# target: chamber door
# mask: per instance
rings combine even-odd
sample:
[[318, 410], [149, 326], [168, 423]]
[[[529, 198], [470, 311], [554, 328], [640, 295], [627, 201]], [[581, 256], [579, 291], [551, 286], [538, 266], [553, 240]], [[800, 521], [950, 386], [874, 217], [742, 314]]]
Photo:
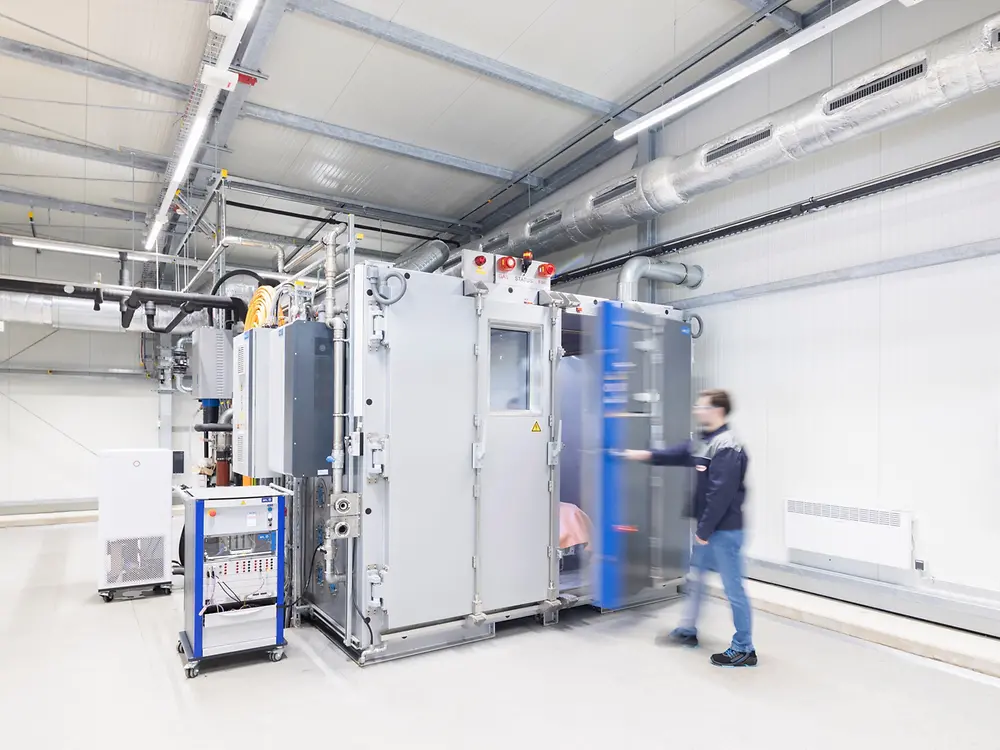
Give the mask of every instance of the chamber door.
[[539, 602], [552, 595], [554, 561], [553, 552], [555, 490], [552, 448], [557, 428], [552, 407], [552, 376], [555, 362], [554, 341], [558, 341], [558, 310], [518, 302], [494, 301], [487, 298], [480, 318], [479, 343], [479, 391], [477, 421], [480, 431], [475, 451], [480, 474], [477, 484], [478, 502], [477, 541], [477, 609], [488, 612]]
[[605, 609], [615, 609], [659, 598], [685, 574], [689, 551], [689, 522], [684, 516], [690, 488], [689, 470], [680, 468], [661, 469], [622, 461], [614, 453], [626, 449], [647, 449], [689, 440], [691, 429], [691, 350], [690, 327], [660, 315], [625, 308], [618, 302], [604, 302], [601, 307], [591, 361], [598, 374], [599, 425], [596, 430], [601, 464], [597, 486], [595, 516], [600, 552], [594, 580], [595, 604]]

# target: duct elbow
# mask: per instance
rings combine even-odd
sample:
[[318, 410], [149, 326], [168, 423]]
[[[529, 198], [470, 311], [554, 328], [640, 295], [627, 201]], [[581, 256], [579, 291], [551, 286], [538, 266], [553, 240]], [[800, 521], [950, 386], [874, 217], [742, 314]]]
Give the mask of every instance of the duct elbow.
[[628, 260], [621, 268], [618, 281], [618, 299], [622, 301], [634, 302], [639, 300], [640, 282], [645, 279], [681, 286], [691, 289], [699, 288], [704, 279], [704, 270], [698, 265], [689, 266], [681, 263], [662, 263], [654, 264], [650, 258], [645, 256], [636, 256]]

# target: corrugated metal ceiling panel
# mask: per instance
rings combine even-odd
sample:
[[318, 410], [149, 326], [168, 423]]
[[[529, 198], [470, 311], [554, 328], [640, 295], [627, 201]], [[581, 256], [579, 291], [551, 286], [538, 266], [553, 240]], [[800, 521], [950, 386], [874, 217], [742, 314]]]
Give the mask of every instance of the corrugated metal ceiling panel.
[[[245, 175], [298, 188], [393, 205], [402, 210], [423, 211], [445, 214], [458, 212], [470, 202], [470, 196], [484, 195], [496, 181], [449, 168], [398, 157], [326, 138], [307, 136], [265, 123], [243, 120], [236, 125], [230, 145], [234, 153], [226, 156], [234, 174]], [[280, 160], [267, 158], [277, 151], [284, 155]], [[297, 153], [290, 153], [301, 143]]]

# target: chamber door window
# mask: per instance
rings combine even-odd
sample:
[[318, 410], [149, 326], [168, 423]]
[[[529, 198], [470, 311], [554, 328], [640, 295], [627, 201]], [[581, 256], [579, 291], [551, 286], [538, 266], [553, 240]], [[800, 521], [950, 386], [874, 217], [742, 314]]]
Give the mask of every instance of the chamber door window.
[[530, 411], [533, 406], [532, 399], [533, 395], [531, 357], [533, 336], [532, 331], [493, 327], [490, 332], [490, 410], [494, 412], [501, 411]]

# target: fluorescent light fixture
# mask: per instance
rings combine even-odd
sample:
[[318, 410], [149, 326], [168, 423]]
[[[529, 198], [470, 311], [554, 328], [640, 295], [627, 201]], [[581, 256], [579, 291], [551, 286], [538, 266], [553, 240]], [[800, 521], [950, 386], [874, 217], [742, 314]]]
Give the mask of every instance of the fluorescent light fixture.
[[893, 0], [859, 0], [852, 5], [793, 35], [783, 42], [695, 88], [667, 102], [660, 107], [615, 131], [614, 140], [622, 141], [684, 112], [787, 57], [793, 52], [887, 4]]
[[243, 1], [237, 11], [235, 19], [237, 23], [245, 23], [250, 20], [258, 4], [258, 0], [243, 0]]
[[[102, 247], [28, 237], [11, 237], [11, 244], [16, 247], [28, 248], [47, 251], [68, 253], [77, 255], [109, 259], [119, 261], [123, 254], [127, 261], [141, 262], [161, 259], [165, 261], [185, 264], [186, 260], [172, 257], [168, 258], [155, 253], [133, 252]], [[196, 265], [195, 261], [189, 262]]]
[[147, 238], [145, 245], [146, 251], [151, 251], [153, 247], [154, 247], [160, 231], [163, 227], [164, 221], [158, 218], [154, 223]]
[[207, 116], [199, 116], [195, 120], [188, 134], [187, 140], [178, 159], [172, 178], [172, 180], [183, 181], [193, 159], [195, 152], [199, 146], [201, 138], [207, 126], [208, 120]]

